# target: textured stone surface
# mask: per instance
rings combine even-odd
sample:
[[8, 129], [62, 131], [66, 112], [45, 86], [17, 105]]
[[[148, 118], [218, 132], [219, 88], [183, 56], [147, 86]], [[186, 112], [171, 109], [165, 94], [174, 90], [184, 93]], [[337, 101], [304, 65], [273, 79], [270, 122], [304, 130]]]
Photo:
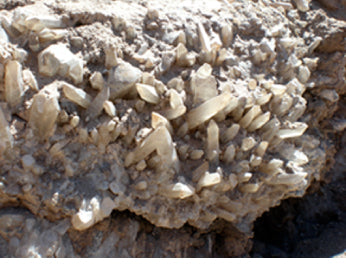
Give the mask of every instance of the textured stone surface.
[[[259, 1], [201, 1], [197, 10], [193, 1], [183, 1], [181, 6], [168, 2], [164, 9], [160, 1], [153, 1], [150, 6], [124, 1], [96, 3], [90, 0], [69, 2], [41, 1], [9, 11], [1, 11], [2, 23], [9, 42], [0, 42], [1, 86], [0, 134], [5, 138], [0, 145], [0, 240], [7, 242], [0, 250], [4, 256], [23, 257], [189, 257], [246, 256], [251, 247], [252, 225], [258, 217], [287, 198], [303, 196], [308, 188], [326, 180], [326, 173], [333, 162], [339, 135], [344, 129], [342, 114], [337, 114], [345, 89], [344, 22], [328, 18], [310, 1], [281, 2]], [[24, 209], [15, 213], [16, 206]]]

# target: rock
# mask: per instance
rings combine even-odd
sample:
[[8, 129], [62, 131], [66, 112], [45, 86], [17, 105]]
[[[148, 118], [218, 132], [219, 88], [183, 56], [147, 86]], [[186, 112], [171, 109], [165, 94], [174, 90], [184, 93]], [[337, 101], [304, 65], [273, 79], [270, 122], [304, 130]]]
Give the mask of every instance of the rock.
[[40, 74], [51, 77], [52, 76], [58, 75], [72, 79], [73, 82], [77, 84], [82, 82], [83, 78], [83, 62], [80, 58], [75, 55], [63, 44], [55, 44], [50, 46], [41, 52], [38, 56], [38, 60], [39, 70]]

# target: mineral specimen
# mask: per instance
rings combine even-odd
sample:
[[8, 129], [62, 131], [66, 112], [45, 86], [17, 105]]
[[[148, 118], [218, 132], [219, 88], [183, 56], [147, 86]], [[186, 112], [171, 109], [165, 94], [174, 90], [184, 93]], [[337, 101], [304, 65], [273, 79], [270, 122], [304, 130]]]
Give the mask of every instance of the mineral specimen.
[[[1, 11], [0, 52], [0, 206], [13, 205], [24, 208], [52, 222], [68, 219], [61, 229], [49, 231], [47, 242], [54, 244], [49, 255], [58, 257], [64, 251], [79, 249], [80, 253], [85, 250], [75, 242], [68, 249], [56, 247], [68, 236], [86, 234], [93, 244], [104, 244], [101, 249], [95, 246], [91, 252], [98, 254], [108, 248], [113, 249], [123, 235], [122, 229], [132, 225], [120, 224], [119, 234], [112, 230], [108, 238], [102, 233], [109, 228], [104, 221], [114, 222], [113, 212], [128, 211], [144, 218], [157, 227], [180, 228], [187, 224], [197, 229], [214, 229], [212, 224], [228, 223], [230, 230], [250, 237], [254, 220], [284, 199], [302, 195], [314, 179], [320, 178], [325, 165], [327, 144], [322, 132], [316, 134], [323, 110], [337, 109], [337, 102], [343, 98], [340, 84], [344, 86], [342, 52], [333, 52], [332, 62], [321, 67], [321, 47], [326, 42], [321, 34], [328, 27], [320, 23], [326, 16], [316, 16], [316, 9], [309, 11], [309, 1], [295, 0], [299, 13], [289, 2], [257, 1], [212, 1], [196, 10], [190, 1], [182, 1], [183, 9], [167, 0], [167, 9], [146, 7], [146, 1], [104, 1], [97, 6], [89, 1], [51, 1], [46, 5], [39, 1], [27, 6]], [[141, 244], [141, 236], [145, 235], [148, 223], [133, 229], [135, 245]], [[18, 254], [29, 249], [20, 247], [21, 235], [10, 242]], [[327, 76], [319, 73], [337, 64], [340, 72]], [[343, 123], [324, 123], [327, 129], [343, 130]], [[130, 247], [120, 245], [124, 256], [136, 256]], [[206, 248], [215, 249], [215, 241], [211, 236]], [[190, 245], [180, 253], [188, 253], [196, 246]], [[29, 220], [26, 229], [34, 229]], [[317, 104], [322, 112], [314, 111]]]

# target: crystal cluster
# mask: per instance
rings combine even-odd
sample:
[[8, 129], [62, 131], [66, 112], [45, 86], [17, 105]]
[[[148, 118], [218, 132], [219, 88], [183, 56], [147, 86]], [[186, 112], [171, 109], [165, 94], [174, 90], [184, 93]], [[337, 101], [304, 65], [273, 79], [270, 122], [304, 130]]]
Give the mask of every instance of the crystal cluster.
[[[103, 51], [104, 65], [95, 67], [89, 56], [75, 53], [81, 46], [78, 31], [68, 33], [71, 44], [65, 43], [68, 29], [62, 19], [43, 11], [41, 16], [18, 7], [0, 34], [8, 41], [15, 37], [24, 36], [29, 38], [29, 49], [37, 56], [38, 68], [33, 70], [21, 48], [0, 43], [0, 67], [3, 71], [4, 91], [0, 101], [6, 104], [6, 114], [0, 106], [0, 166], [4, 167], [2, 176], [13, 179], [24, 169], [27, 176], [21, 182], [21, 193], [40, 193], [42, 182], [49, 182], [42, 213], [56, 211], [56, 218], [70, 217], [75, 230], [85, 230], [109, 215], [114, 210], [129, 210], [145, 218], [159, 227], [178, 228], [186, 223], [199, 228], [208, 228], [218, 217], [230, 222], [243, 231], [249, 231], [252, 222], [265, 211], [278, 204], [283, 199], [302, 195], [310, 183], [309, 159], [301, 143], [297, 143], [309, 126], [302, 119], [307, 104], [303, 96], [312, 71], [307, 56], [295, 46], [301, 41], [287, 28], [281, 30], [274, 27], [263, 32], [257, 16], [253, 17], [250, 25], [245, 14], [239, 14], [239, 20], [222, 19], [218, 22], [188, 20], [172, 29], [162, 11], [148, 9], [142, 23], [149, 35], [138, 32], [136, 27], [116, 16], [112, 17], [113, 33], [123, 37], [116, 47], [98, 41], [96, 32], [94, 44], [102, 44], [95, 49]], [[42, 210], [38, 206], [23, 194], [23, 201], [34, 213]], [[301, 12], [308, 9], [307, 1], [294, 1]], [[242, 38], [253, 34], [258, 36], [257, 40]], [[4, 160], [4, 155], [11, 154], [11, 163]], [[236, 9], [229, 9], [234, 18], [238, 17]], [[158, 45], [153, 45], [153, 37], [158, 38]], [[53, 193], [51, 185], [57, 186], [58, 190]], [[162, 35], [157, 37], [154, 31], [161, 31]], [[325, 91], [324, 96], [329, 99], [330, 94]]]

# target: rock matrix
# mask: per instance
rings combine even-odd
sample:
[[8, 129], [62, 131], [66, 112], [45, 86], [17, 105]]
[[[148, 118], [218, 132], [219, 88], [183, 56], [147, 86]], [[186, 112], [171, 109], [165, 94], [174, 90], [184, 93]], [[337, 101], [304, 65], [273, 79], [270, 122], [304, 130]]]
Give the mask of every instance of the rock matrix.
[[[50, 233], [34, 236], [33, 243], [50, 242], [48, 251], [43, 245], [33, 251], [26, 236], [15, 235], [9, 244], [20, 249], [9, 254], [15, 256], [66, 256], [73, 245], [66, 235], [93, 228], [114, 212], [127, 210], [158, 227], [179, 229], [186, 224], [198, 229], [209, 229], [219, 219], [231, 224], [237, 232], [250, 236], [253, 222], [266, 211], [288, 197], [301, 197], [315, 179], [320, 179], [327, 156], [320, 146], [320, 139], [308, 130], [313, 127], [305, 93], [318, 86], [319, 82], [314, 75], [319, 59], [313, 52], [323, 44], [323, 37], [311, 32], [302, 32], [308, 21], [299, 20], [301, 16], [317, 16], [315, 11], [310, 11], [311, 1], [300, 0], [276, 2], [264, 1], [202, 1], [199, 7], [192, 1], [183, 1], [182, 8], [167, 2], [165, 9], [157, 0], [148, 5], [125, 1], [107, 1], [97, 5], [92, 1], [36, 1], [30, 5], [0, 12], [0, 136], [0, 207], [18, 206], [26, 208], [33, 214], [49, 220], [39, 223]], [[339, 98], [338, 92], [325, 88], [320, 97], [334, 103]], [[36, 221], [29, 217], [17, 215], [13, 221], [24, 221], [28, 233]], [[11, 218], [8, 214], [1, 217], [0, 226]], [[109, 240], [115, 240], [118, 235], [113, 234]]]

